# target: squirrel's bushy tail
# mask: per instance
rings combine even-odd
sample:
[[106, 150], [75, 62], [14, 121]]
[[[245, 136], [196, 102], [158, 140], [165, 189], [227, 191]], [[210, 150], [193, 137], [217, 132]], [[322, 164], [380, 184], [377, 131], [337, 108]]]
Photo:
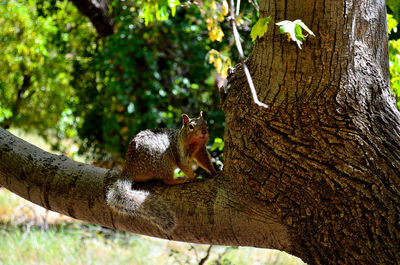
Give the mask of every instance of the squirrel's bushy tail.
[[175, 226], [175, 217], [166, 203], [157, 198], [148, 191], [140, 190], [133, 190], [131, 181], [127, 179], [118, 179], [110, 188], [107, 192], [106, 197], [107, 204], [116, 211], [128, 215], [141, 217], [148, 220], [165, 232], [170, 232]]

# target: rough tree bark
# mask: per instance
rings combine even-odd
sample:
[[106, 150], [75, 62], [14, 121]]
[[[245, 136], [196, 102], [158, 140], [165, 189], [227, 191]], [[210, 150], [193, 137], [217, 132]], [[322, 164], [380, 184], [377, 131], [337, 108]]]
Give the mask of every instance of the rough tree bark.
[[296, 5], [296, 1], [260, 1], [261, 16], [272, 15], [274, 21], [302, 19], [317, 34], [317, 38], [309, 38], [301, 51], [286, 40], [286, 36], [279, 36], [279, 29], [275, 27], [256, 45], [248, 63], [259, 91], [258, 96], [271, 107], [267, 110], [249, 107], [250, 98], [249, 93], [244, 93], [246, 88], [243, 72], [239, 67], [230, 79], [231, 86], [223, 104], [226, 120], [224, 174], [232, 176], [243, 185], [250, 185], [258, 199], [274, 209], [272, 213], [277, 214], [286, 228], [295, 247], [294, 254], [313, 264], [376, 264], [390, 264], [400, 260], [399, 206], [400, 202], [400, 137], [400, 119], [388, 83], [388, 73], [386, 15], [385, 1], [302, 1], [302, 6]]
[[295, 0], [276, 1], [260, 0], [260, 16], [271, 16], [273, 21], [302, 19], [318, 37], [307, 39], [301, 51], [279, 33], [279, 29], [271, 25], [267, 35], [257, 42], [247, 63], [251, 71], [260, 100], [269, 105], [268, 109], [261, 108], [253, 103], [245, 77], [239, 65], [229, 79], [229, 88], [222, 98], [222, 106], [226, 116], [224, 168], [214, 179], [174, 186], [167, 186], [157, 183], [142, 184], [140, 188], [149, 192], [145, 202], [161, 200], [167, 203], [176, 216], [177, 227], [167, 235], [143, 219], [117, 215], [110, 211], [104, 200], [105, 192], [118, 173], [75, 162], [65, 157], [52, 155], [34, 147], [0, 129], [0, 184], [20, 195], [47, 208], [87, 221], [118, 229], [164, 238], [192, 242], [231, 245], [243, 245], [278, 249], [294, 254], [310, 264], [396, 264], [400, 259], [400, 117], [388, 84], [387, 34], [385, 0], [364, 1], [304, 0], [301, 6]]

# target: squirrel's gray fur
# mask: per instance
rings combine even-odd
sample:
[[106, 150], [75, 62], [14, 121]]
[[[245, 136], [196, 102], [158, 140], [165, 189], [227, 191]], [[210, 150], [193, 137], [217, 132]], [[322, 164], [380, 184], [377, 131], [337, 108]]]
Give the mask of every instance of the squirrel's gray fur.
[[[139, 216], [149, 220], [165, 232], [171, 231], [175, 226], [175, 215], [165, 202], [153, 198], [149, 198], [149, 193], [144, 191], [132, 190], [132, 183], [159, 179], [163, 180], [166, 184], [179, 184], [195, 178], [192, 166], [194, 160], [212, 175], [217, 174], [211, 162], [211, 158], [205, 147], [208, 140], [208, 133], [207, 122], [203, 119], [201, 111], [199, 118], [191, 119], [185, 114], [182, 115], [183, 121], [183, 125], [181, 129], [153, 129], [143, 131], [136, 135], [129, 145], [126, 155], [124, 167], [118, 179], [111, 187], [106, 194], [106, 198], [108, 205], [118, 212], [134, 216]], [[174, 170], [179, 167], [189, 179], [174, 179]]]

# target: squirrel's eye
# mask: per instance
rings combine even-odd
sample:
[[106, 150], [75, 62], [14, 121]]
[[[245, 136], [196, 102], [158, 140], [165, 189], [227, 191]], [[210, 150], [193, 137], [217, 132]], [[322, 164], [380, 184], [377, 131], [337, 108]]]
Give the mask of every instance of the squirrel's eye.
[[191, 130], [195, 129], [194, 128], [194, 127], [191, 123], [189, 126], [190, 131]]

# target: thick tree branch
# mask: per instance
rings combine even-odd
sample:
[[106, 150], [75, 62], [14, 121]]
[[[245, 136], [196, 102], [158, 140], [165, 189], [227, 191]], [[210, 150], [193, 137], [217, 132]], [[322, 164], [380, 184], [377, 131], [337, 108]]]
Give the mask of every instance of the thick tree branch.
[[108, 15], [108, 0], [71, 0], [82, 14], [88, 17], [96, 29], [99, 35], [103, 37], [110, 35], [114, 33], [113, 28], [113, 23], [112, 19]]
[[280, 249], [291, 252], [291, 244], [286, 231], [273, 217], [268, 215], [269, 210], [264, 204], [253, 199], [245, 188], [239, 190], [243, 193], [239, 194], [231, 182], [224, 180], [223, 174], [208, 180], [179, 185], [171, 186], [155, 182], [135, 185], [135, 189], [144, 190], [148, 192], [146, 203], [163, 200], [176, 217], [176, 228], [167, 235], [145, 219], [122, 216], [111, 211], [104, 199], [108, 186], [113, 183], [118, 175], [118, 171], [111, 171], [86, 164], [75, 162], [66, 157], [48, 153], [14, 136], [0, 127], [0, 185], [30, 201], [49, 209], [78, 219], [108, 227], [146, 235], [169, 239], [191, 242], [224, 245], [247, 245]]

